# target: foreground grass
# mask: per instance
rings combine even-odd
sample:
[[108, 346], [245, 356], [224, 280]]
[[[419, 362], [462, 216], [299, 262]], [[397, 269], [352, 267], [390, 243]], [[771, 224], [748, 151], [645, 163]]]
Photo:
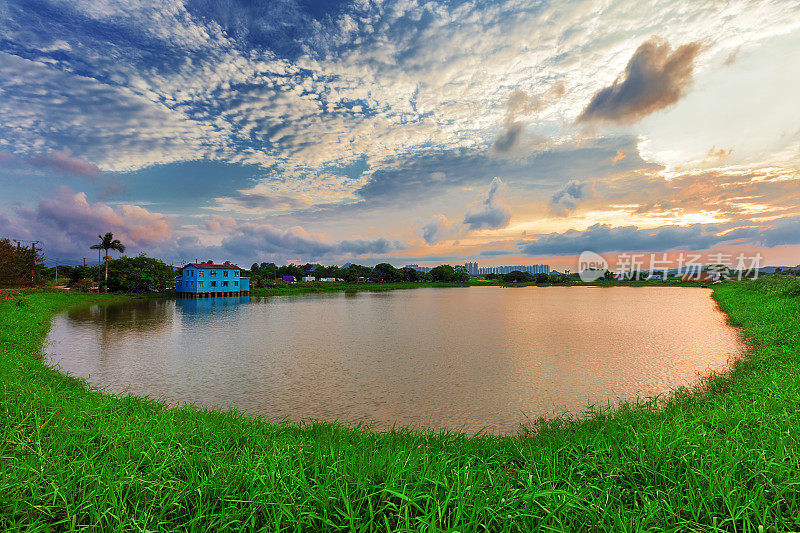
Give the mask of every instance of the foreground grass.
[[167, 407], [151, 400], [109, 397], [43, 366], [38, 359], [51, 314], [67, 305], [99, 295], [29, 294], [0, 304], [0, 529], [206, 530], [477, 531], [663, 531], [783, 531], [800, 529], [800, 400], [800, 283], [767, 280], [716, 286], [715, 297], [734, 322], [742, 326], [752, 343], [752, 351], [728, 376], [709, 379], [702, 390], [680, 392], [668, 401], [624, 406], [613, 412], [598, 411], [585, 421], [558, 420], [540, 423], [536, 432], [513, 437], [438, 435], [401, 431], [382, 433], [318, 423], [300, 428], [250, 420], [236, 414]]

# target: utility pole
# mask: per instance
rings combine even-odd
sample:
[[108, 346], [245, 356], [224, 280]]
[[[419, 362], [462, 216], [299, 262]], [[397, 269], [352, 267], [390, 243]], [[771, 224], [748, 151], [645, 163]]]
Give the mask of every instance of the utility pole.
[[33, 284], [34, 280], [34, 275], [36, 260], [36, 245], [41, 241], [33, 241], [31, 245], [32, 254], [31, 255], [31, 281]]
[[58, 279], [58, 258], [55, 258], [55, 281], [57, 285]]
[[83, 261], [83, 266], [86, 267], [86, 259], [84, 256]]

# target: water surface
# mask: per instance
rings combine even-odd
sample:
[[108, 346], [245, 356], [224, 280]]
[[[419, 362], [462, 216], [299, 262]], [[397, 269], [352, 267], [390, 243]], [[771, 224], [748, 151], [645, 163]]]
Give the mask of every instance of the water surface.
[[663, 287], [528, 287], [522, 288], [470, 287], [286, 296], [263, 298], [230, 298], [166, 301], [150, 300], [77, 308], [55, 317], [46, 350], [48, 362], [111, 391], [240, 410], [293, 421], [315, 419], [373, 423], [381, 429], [395, 424], [462, 430], [472, 433], [484, 428], [497, 433], [513, 432], [530, 418], [565, 411], [581, 411], [590, 404], [657, 395], [697, 381], [700, 375], [722, 369], [743, 349], [738, 331], [728, 325], [707, 290]]

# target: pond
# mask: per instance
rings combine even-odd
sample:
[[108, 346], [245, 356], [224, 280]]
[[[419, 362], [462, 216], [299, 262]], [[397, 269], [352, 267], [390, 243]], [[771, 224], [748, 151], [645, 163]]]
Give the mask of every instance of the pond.
[[467, 287], [245, 298], [149, 300], [76, 308], [55, 317], [45, 350], [47, 363], [114, 393], [148, 396], [176, 403], [195, 403], [297, 422], [312, 419], [349, 423], [368, 422], [381, 429], [397, 425], [475, 432], [512, 433], [534, 418], [568, 411], [579, 413], [589, 405], [657, 395], [695, 383], [705, 374], [723, 369], [745, 349], [738, 330], [727, 324], [707, 289], [667, 287]]

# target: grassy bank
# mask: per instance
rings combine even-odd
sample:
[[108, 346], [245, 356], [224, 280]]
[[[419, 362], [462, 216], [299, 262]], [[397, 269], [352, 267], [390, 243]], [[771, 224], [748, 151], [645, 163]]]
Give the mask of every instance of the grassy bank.
[[631, 405], [578, 422], [562, 419], [540, 424], [537, 432], [517, 437], [430, 435], [404, 431], [380, 433], [319, 423], [301, 428], [252, 421], [233, 413], [168, 408], [154, 401], [106, 396], [43, 366], [38, 359], [51, 314], [66, 306], [98, 295], [32, 294], [0, 303], [0, 529], [195, 530], [229, 529], [379, 531], [530, 531], [537, 530], [702, 531], [800, 530], [800, 285], [787, 279], [715, 285], [715, 297], [734, 322], [742, 326], [752, 344], [752, 352], [726, 376], [709, 379], [701, 390], [680, 392], [668, 402]]
[[368, 282], [356, 283], [319, 282], [288, 284], [272, 287], [253, 288], [250, 292], [250, 296], [271, 296], [291, 294], [340, 292], [375, 291], [383, 291], [432, 287], [466, 287], [476, 285], [488, 285], [492, 283], [474, 281], [462, 283], [427, 282], [379, 283]]

